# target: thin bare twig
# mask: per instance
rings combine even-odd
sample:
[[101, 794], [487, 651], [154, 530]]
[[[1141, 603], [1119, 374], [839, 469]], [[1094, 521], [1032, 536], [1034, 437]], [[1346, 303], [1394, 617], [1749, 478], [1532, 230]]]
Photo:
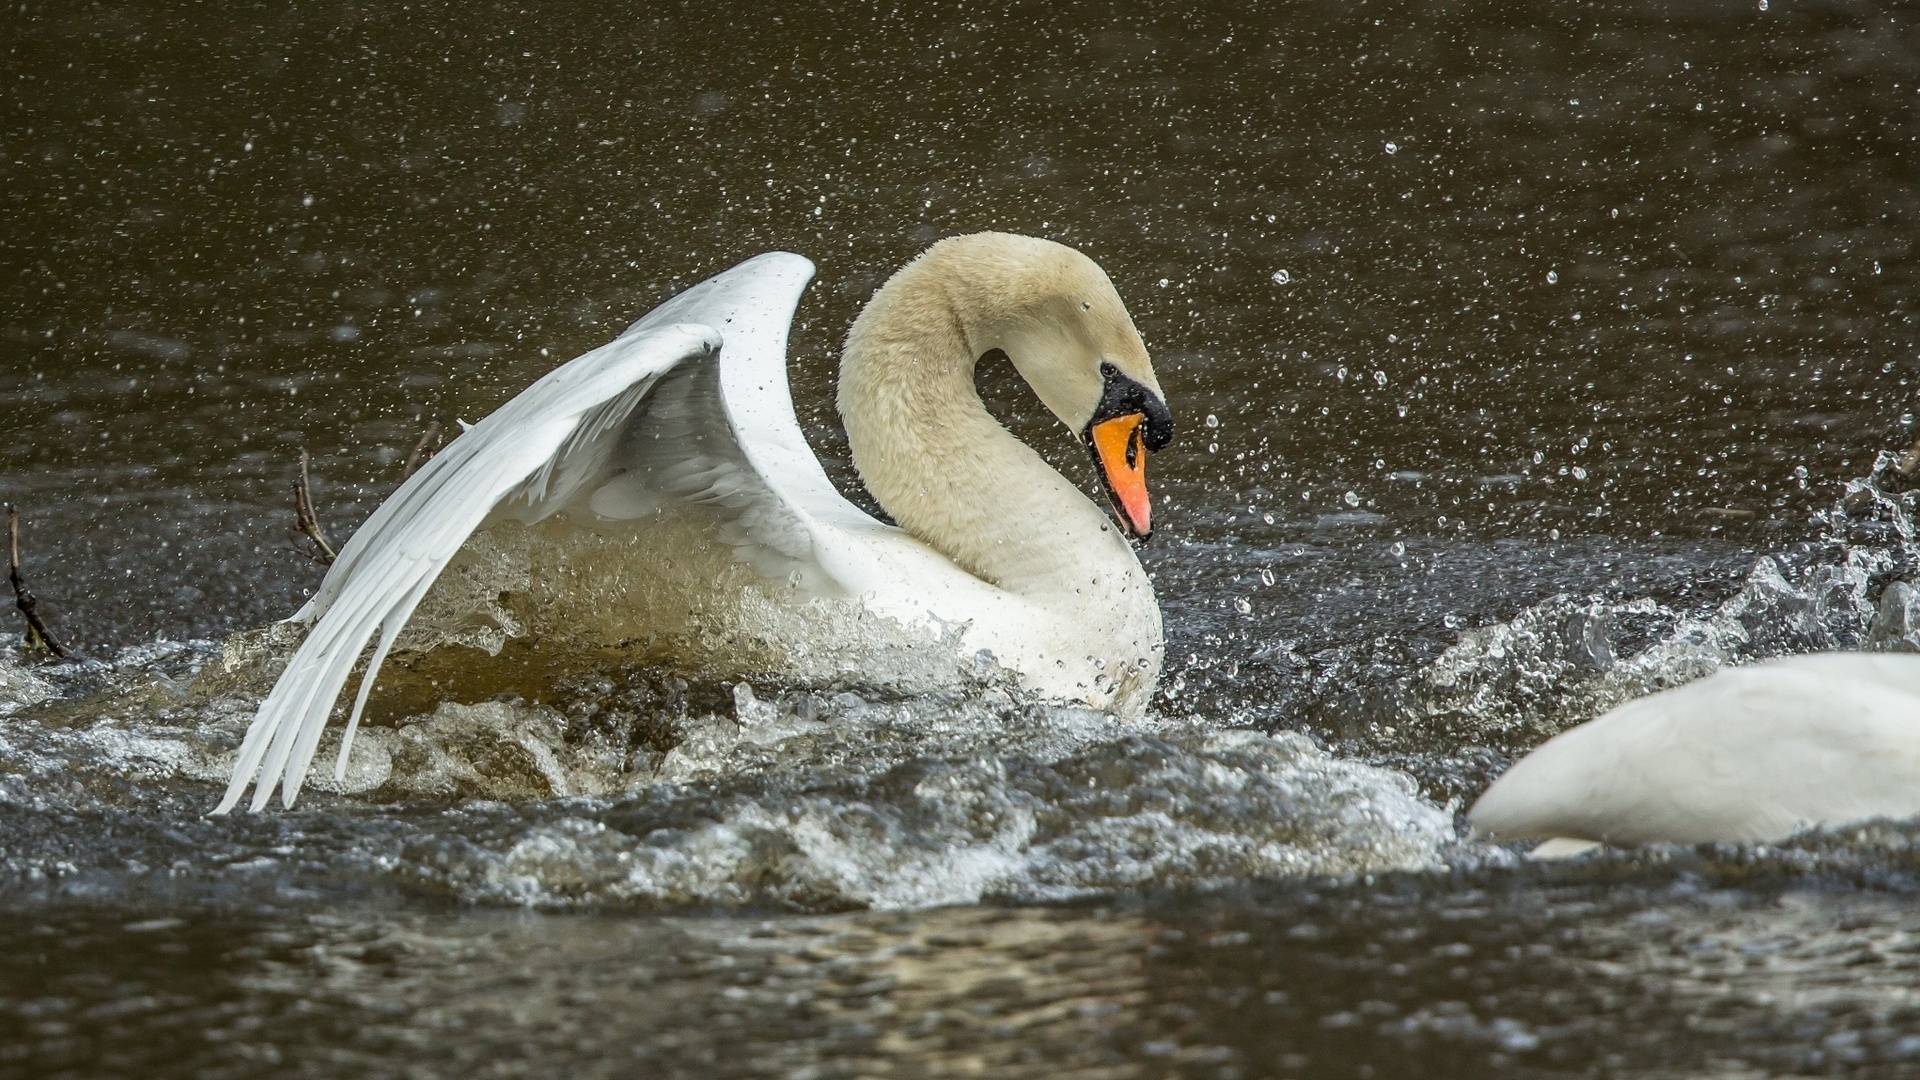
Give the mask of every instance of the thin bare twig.
[[406, 460], [402, 479], [407, 478], [433, 458], [437, 452], [441, 426], [439, 420], [431, 421]]
[[26, 585], [20, 569], [18, 511], [10, 504], [7, 508], [9, 543], [9, 581], [14, 591], [16, 606], [26, 621], [28, 629], [26, 639], [29, 648], [42, 647], [57, 657], [69, 656], [68, 650], [54, 639], [37, 613], [37, 600]]
[[309, 455], [302, 447], [299, 458], [300, 474], [294, 486], [295, 505], [298, 531], [294, 535], [296, 541], [303, 537], [313, 545], [311, 549], [295, 547], [303, 554], [323, 565], [330, 566], [335, 561], [336, 552], [324, 535], [313, 509], [309, 483]]

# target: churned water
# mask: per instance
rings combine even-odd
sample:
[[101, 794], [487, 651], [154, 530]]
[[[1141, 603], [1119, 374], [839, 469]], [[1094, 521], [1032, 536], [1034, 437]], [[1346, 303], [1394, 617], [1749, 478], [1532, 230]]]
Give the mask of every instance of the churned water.
[[[1904, 10], [1840, 3], [1398, 4], [1269, 5], [545, 6], [336, 3], [282, 10], [21, 3], [1, 13], [0, 496], [21, 508], [24, 573], [74, 658], [0, 660], [0, 1075], [61, 1076], [1621, 1076], [1920, 1075], [1920, 828], [1880, 822], [1765, 845], [1653, 848], [1544, 867], [1465, 837], [1457, 815], [1519, 753], [1622, 700], [1752, 658], [1834, 647], [1920, 649], [1913, 444], [1920, 21]], [[430, 425], [476, 419], [683, 286], [758, 251], [784, 247], [820, 263], [794, 335], [795, 390], [807, 436], [857, 499], [830, 403], [836, 345], [859, 304], [892, 269], [939, 236], [989, 227], [1052, 236], [1102, 262], [1145, 334], [1176, 415], [1176, 443], [1151, 461], [1159, 533], [1144, 551], [1168, 622], [1167, 675], [1144, 721], [1028, 703], [992, 685], [920, 698], [614, 661], [560, 666], [504, 633], [397, 662], [339, 781], [316, 781], [296, 812], [209, 819], [241, 733], [295, 637], [276, 629], [322, 574], [287, 538], [303, 448], [321, 522], [339, 541], [395, 486]], [[985, 367], [980, 388], [996, 414], [1092, 491], [1089, 466], [1006, 367]]]

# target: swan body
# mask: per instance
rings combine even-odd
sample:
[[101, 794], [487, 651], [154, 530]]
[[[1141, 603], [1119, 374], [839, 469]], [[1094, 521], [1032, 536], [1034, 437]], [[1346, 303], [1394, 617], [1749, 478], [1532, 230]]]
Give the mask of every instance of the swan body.
[[1632, 701], [1550, 739], [1503, 774], [1468, 811], [1475, 832], [1502, 840], [1548, 838], [1534, 853], [1542, 858], [1575, 854], [1597, 843], [1631, 845], [1654, 842], [1774, 841], [1811, 826], [1879, 818], [1903, 819], [1920, 815], [1920, 654], [1830, 653], [1789, 657], [1718, 672], [1707, 678]]
[[[787, 328], [814, 267], [801, 256], [776, 252], [753, 258], [672, 298], [603, 346], [556, 369], [461, 435], [392, 493], [345, 546], [315, 595], [292, 619], [313, 626], [255, 716], [218, 813], [229, 811], [253, 784], [252, 810], [263, 809], [276, 785], [292, 806], [340, 693], [369, 640], [374, 647], [346, 726], [336, 770], [341, 769], [376, 672], [407, 621], [475, 533], [537, 530], [549, 537], [615, 536], [598, 550], [646, 566], [655, 587], [564, 596], [582, 618], [627, 605], [608, 625], [631, 627], [670, 612], [719, 632], [712, 640], [843, 637], [795, 644], [794, 658], [822, 651], [856, 663], [877, 632], [906, 653], [942, 655], [950, 679], [989, 657], [1034, 695], [1126, 713], [1143, 709], [1161, 668], [1161, 621], [1151, 585], [1127, 538], [1150, 532], [1143, 459], [1169, 438], [1171, 421], [1144, 346], [1112, 284], [1093, 261], [1061, 244], [1003, 233], [943, 240], [884, 284], [855, 321], [843, 355], [838, 400], [857, 471], [898, 526], [876, 520], [839, 495], [808, 446], [794, 417], [786, 370]], [[977, 358], [1000, 349], [1050, 410], [1089, 444], [1115, 509], [1112, 518], [989, 416], [972, 385]], [[584, 558], [561, 575], [591, 578]], [[628, 566], [593, 580], [624, 583]]]

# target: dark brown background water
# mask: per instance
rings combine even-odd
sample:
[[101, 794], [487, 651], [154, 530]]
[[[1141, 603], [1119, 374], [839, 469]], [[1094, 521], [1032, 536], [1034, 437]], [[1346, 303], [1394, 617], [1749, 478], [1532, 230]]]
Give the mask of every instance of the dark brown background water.
[[[1152, 461], [1164, 532], [1145, 556], [1159, 578], [1180, 687], [1162, 706], [1295, 727], [1334, 689], [1401, 677], [1472, 624], [1505, 618], [1555, 592], [1654, 597], [1682, 612], [1714, 603], [1765, 553], [1817, 537], [1808, 517], [1913, 431], [1920, 20], [1895, 4], [1743, 3], [1103, 5], [699, 5], [9, 4], [0, 21], [0, 496], [23, 507], [29, 576], [56, 626], [93, 651], [150, 638], [216, 635], [290, 613], [320, 572], [284, 549], [297, 450], [312, 451], [322, 518], [341, 536], [390, 489], [425, 422], [481, 416], [553, 365], [597, 344], [676, 288], [769, 247], [800, 251], [821, 265], [793, 346], [802, 417], [823, 456], [840, 452], [829, 396], [837, 342], [857, 305], [890, 270], [941, 235], [991, 227], [1078, 244], [1109, 270], [1154, 351], [1180, 425], [1177, 443]], [[1120, 1045], [1118, 1060], [1185, 1075], [1256, 1076], [1364, 1065], [1385, 1046], [1334, 1038], [1363, 997], [1299, 1018], [1299, 1047], [1258, 1046], [1247, 998], [1140, 1024], [1227, 1024], [1247, 1045], [1210, 1061]], [[1838, 1068], [1832, 1028], [1753, 1004], [1743, 1023], [1788, 1045], [1777, 1068]], [[1085, 467], [1015, 387], [988, 385], [993, 402], [1068, 469]], [[1600, 996], [1570, 1009], [1592, 1031], [1663, 1029], [1677, 1019]], [[1324, 964], [1386, 979], [1387, 907]], [[163, 994], [81, 943], [106, 1002]], [[1677, 1069], [1736, 1055], [1734, 1027], [1665, 1045]], [[1310, 915], [1251, 902], [1224, 920], [1270, 938]], [[1235, 978], [1176, 948], [1154, 985]], [[1645, 896], [1598, 884], [1576, 901], [1633, 914]], [[1613, 1037], [1595, 1036], [1555, 1067], [1603, 1070]], [[1500, 1038], [1439, 1024], [1485, 1068]], [[1442, 973], [1392, 1015], [1455, 1000]], [[1470, 901], [1408, 900], [1427, 927]], [[72, 1056], [73, 1075], [157, 1070]], [[1653, 1068], [1663, 1047], [1644, 1038], [1623, 1062]], [[1276, 641], [1311, 664], [1259, 666]], [[1308, 964], [1299, 977], [1372, 994]], [[258, 961], [251, 952], [218, 961], [224, 979]], [[1540, 985], [1591, 975], [1575, 963]], [[1727, 901], [1767, 912], [1767, 895]]]
[[887, 15], [825, 5], [776, 16], [754, 8], [575, 6], [565, 12], [342, 5], [223, 12], [198, 6], [32, 6], [7, 12], [0, 312], [7, 369], [5, 494], [27, 510], [34, 580], [80, 639], [102, 642], [213, 631], [286, 611], [316, 571], [278, 553], [295, 449], [314, 452], [323, 512], [342, 533], [391, 484], [425, 419], [480, 416], [553, 364], [594, 345], [672, 290], [762, 249], [789, 248], [821, 264], [794, 349], [804, 407], [823, 452], [837, 449], [827, 397], [838, 336], [874, 283], [937, 236], [987, 227], [1039, 233], [1082, 246], [1107, 266], [1128, 299], [1177, 400], [1182, 439], [1156, 463], [1172, 539], [1274, 546], [1356, 494], [1389, 534], [1425, 540], [1676, 536], [1771, 542], [1905, 430], [1913, 351], [1914, 126], [1920, 76], [1907, 20], [1867, 5], [1591, 5], [1546, 19], [1527, 5], [1282, 5], [1263, 9], [916, 6]]

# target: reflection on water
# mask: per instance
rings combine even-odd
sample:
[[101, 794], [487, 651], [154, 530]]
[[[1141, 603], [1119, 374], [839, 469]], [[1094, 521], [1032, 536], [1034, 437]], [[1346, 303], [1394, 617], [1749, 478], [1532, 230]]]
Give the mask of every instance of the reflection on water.
[[[1451, 839], [1447, 814], [1538, 738], [1630, 694], [1753, 656], [1841, 645], [1911, 646], [1912, 500], [1892, 477], [1842, 503], [1841, 485], [1912, 439], [1916, 22], [1907, 14], [1836, 5], [1620, 1], [1569, 8], [1378, 3], [1106, 11], [1062, 5], [779, 11], [732, 5], [458, 9], [342, 2], [261, 15], [177, 4], [10, 10], [1, 104], [0, 495], [25, 509], [26, 570], [48, 617], [94, 659], [30, 671], [0, 664], [0, 937], [0, 1070], [29, 1075], [405, 1075], [464, 1067], [507, 1075], [1019, 1075], [1160, 1076], [1912, 1073], [1908, 833], [1871, 829], [1762, 851], [1657, 852], [1544, 871]], [[712, 687], [631, 670], [445, 714], [396, 690], [357, 776], [295, 816], [201, 819], [271, 659], [225, 671], [214, 637], [291, 612], [320, 571], [284, 548], [298, 448], [313, 453], [320, 514], [339, 537], [390, 491], [427, 424], [476, 417], [689, 282], [764, 248], [792, 248], [821, 263], [795, 338], [796, 390], [809, 437], [848, 482], [829, 397], [835, 348], [856, 306], [890, 270], [940, 235], [994, 226], [1079, 244], [1108, 268], [1155, 354], [1181, 434], [1153, 463], [1162, 530], [1144, 554], [1167, 612], [1169, 667], [1153, 720], [1138, 731], [995, 699], [865, 700], [847, 687]], [[987, 370], [981, 388], [996, 413], [1092, 490], [1085, 461], [1005, 371]], [[1018, 907], [1063, 896], [1116, 907]]]
[[1736, 867], [1694, 864], [1655, 883], [1609, 883], [1606, 875], [1462, 881], [1445, 890], [1414, 881], [1158, 901], [1118, 908], [964, 909], [822, 917], [596, 919], [350, 906], [330, 913], [56, 909], [0, 930], [11, 963], [0, 974], [0, 1063], [23, 1076], [441, 1075], [458, 1070], [493, 1076], [1043, 1076], [1136, 1077], [1571, 1075], [1907, 1075], [1920, 1059], [1919, 928], [1904, 898], [1743, 882]]

